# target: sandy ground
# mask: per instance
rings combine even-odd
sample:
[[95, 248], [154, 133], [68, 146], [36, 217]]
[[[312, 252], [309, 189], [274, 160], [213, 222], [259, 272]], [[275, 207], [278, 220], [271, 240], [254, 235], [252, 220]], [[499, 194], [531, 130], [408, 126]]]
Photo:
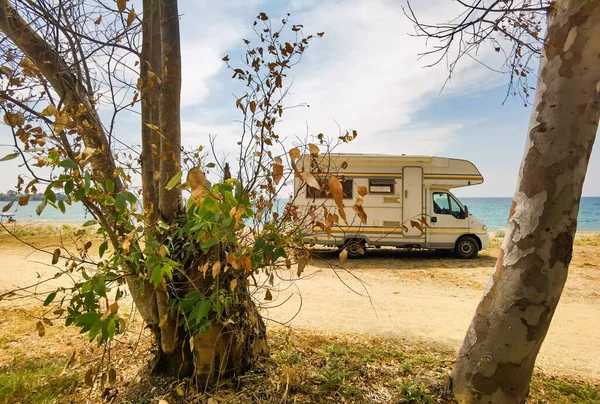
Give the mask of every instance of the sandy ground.
[[[319, 252], [312, 266], [308, 267], [300, 280], [288, 273], [290, 281], [283, 279], [276, 283], [273, 293], [274, 299], [265, 310], [265, 314], [272, 322], [286, 323], [294, 327], [334, 332], [368, 334], [403, 340], [408, 344], [418, 343], [450, 350], [458, 349], [494, 264], [497, 248], [490, 248], [474, 260], [457, 260], [445, 254], [394, 250], [372, 250], [362, 259], [348, 261], [343, 270], [331, 268], [337, 263], [337, 253]], [[575, 246], [569, 279], [537, 363], [545, 371], [552, 374], [600, 380], [600, 246]], [[41, 253], [32, 253], [30, 248], [1, 237], [0, 242], [0, 293], [13, 287], [32, 284], [38, 280], [38, 273], [44, 279], [58, 270], [49, 266], [50, 257]], [[48, 291], [61, 284], [66, 285], [66, 280], [53, 280], [39, 286], [40, 291]], [[27, 304], [21, 300], [0, 302], [0, 314], [3, 306]], [[44, 245], [45, 239], [36, 239], [36, 245]]]

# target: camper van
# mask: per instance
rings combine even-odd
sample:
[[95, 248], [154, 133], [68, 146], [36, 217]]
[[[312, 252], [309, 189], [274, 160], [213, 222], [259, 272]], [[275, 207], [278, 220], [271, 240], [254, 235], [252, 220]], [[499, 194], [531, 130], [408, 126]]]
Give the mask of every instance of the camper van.
[[[393, 246], [399, 248], [417, 248], [453, 251], [455, 256], [461, 258], [474, 258], [479, 251], [488, 247], [489, 239], [486, 225], [468, 212], [468, 208], [450, 191], [455, 188], [477, 185], [483, 183], [483, 177], [474, 164], [466, 160], [429, 156], [405, 156], [362, 154], [330, 154], [320, 157], [305, 155], [300, 162], [305, 170], [311, 170], [323, 185], [321, 189], [312, 188], [296, 178], [294, 202], [302, 211], [327, 212], [337, 212], [336, 204], [327, 189], [327, 178], [332, 175], [339, 179], [343, 188], [344, 202], [347, 224], [341, 219], [331, 227], [331, 235], [327, 234], [321, 225], [306, 229], [308, 243], [345, 248], [349, 256], [356, 257], [363, 255], [368, 247]], [[366, 188], [362, 206], [366, 215], [366, 224], [361, 220], [353, 209], [360, 188], [363, 194]]]

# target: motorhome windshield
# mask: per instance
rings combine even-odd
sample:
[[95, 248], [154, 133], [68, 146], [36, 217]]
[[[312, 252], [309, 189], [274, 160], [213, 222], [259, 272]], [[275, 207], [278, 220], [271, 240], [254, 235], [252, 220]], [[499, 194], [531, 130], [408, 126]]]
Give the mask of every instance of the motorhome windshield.
[[439, 192], [434, 192], [433, 195], [434, 213], [439, 214], [444, 214], [451, 215], [457, 218], [465, 218], [465, 212], [461, 205], [454, 196], [447, 192]]

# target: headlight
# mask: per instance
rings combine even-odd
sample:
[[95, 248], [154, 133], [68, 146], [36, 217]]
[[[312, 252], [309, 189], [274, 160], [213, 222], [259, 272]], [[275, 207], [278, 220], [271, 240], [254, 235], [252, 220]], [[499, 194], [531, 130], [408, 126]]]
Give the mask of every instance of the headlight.
[[482, 229], [485, 230], [487, 230], [487, 226], [484, 224], [483, 226], [482, 224]]

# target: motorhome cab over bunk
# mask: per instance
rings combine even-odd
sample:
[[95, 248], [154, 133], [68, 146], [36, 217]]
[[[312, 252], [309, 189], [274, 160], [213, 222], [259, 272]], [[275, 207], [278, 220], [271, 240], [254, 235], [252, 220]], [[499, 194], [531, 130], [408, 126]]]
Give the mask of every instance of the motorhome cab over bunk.
[[[488, 247], [489, 239], [486, 225], [468, 212], [468, 208], [449, 191], [454, 188], [483, 184], [483, 177], [473, 163], [465, 160], [428, 156], [404, 156], [361, 154], [330, 154], [319, 157], [303, 156], [301, 163], [307, 169], [316, 163], [324, 173], [315, 176], [325, 184], [327, 175], [335, 175], [343, 184], [345, 210], [348, 224], [341, 221], [331, 227], [331, 238], [319, 225], [307, 230], [306, 241], [311, 243], [346, 248], [350, 256], [360, 256], [366, 247], [394, 246], [400, 248], [418, 248], [450, 250], [459, 258], [474, 258], [480, 250]], [[336, 212], [336, 204], [327, 191], [311, 188], [297, 179], [295, 183], [295, 204], [303, 210], [313, 207], [320, 211], [325, 207], [331, 212]], [[357, 186], [365, 186], [369, 192], [363, 198], [363, 207], [367, 215], [367, 223], [363, 224], [352, 208], [358, 196]], [[426, 226], [411, 225], [410, 221], [420, 221], [421, 217], [426, 222]]]

